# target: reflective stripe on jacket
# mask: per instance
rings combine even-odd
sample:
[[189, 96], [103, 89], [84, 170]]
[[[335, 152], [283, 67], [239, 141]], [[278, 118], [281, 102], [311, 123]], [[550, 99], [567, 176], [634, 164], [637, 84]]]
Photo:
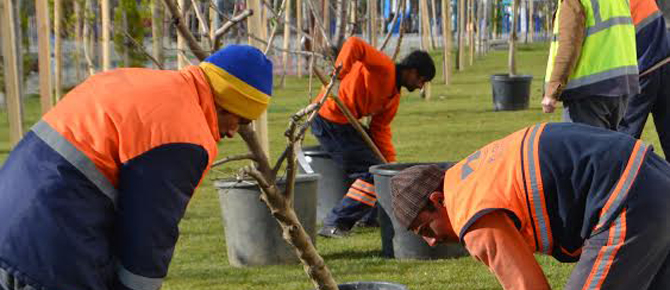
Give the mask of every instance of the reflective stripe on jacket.
[[445, 205], [452, 225], [461, 240], [471, 225], [481, 217], [493, 211], [501, 210], [509, 215], [532, 251], [551, 255], [562, 261], [575, 261], [579, 258], [583, 241], [591, 235], [606, 228], [616, 217], [626, 200], [630, 188], [647, 152], [647, 147], [639, 141], [623, 134], [585, 125], [570, 123], [541, 124], [518, 131], [479, 150], [449, 169], [445, 175]]
[[158, 289], [167, 271], [178, 235], [178, 223], [195, 188], [216, 157], [219, 135], [215, 107], [208, 82], [198, 67], [192, 66], [179, 71], [159, 71], [144, 69], [119, 69], [93, 76], [72, 90], [31, 129], [11, 153], [0, 171], [0, 218], [3, 222], [0, 232], [0, 268], [39, 289]]
[[[630, 8], [627, 1], [607, 0], [579, 0], [584, 9], [586, 25], [586, 32], [580, 55], [563, 91], [563, 98], [574, 98], [593, 95], [614, 96], [637, 94], [639, 90], [637, 60], [635, 46], [635, 32], [630, 15]], [[562, 0], [559, 5], [554, 22], [554, 39], [551, 44], [549, 59], [546, 72], [547, 82], [552, 75], [557, 54], [560, 44], [558, 40]]]
[[[383, 53], [356, 37], [350, 37], [344, 44], [335, 63], [342, 64], [340, 75], [339, 97], [357, 120], [367, 116], [372, 116], [369, 131], [372, 138], [388, 162], [396, 161], [396, 153], [392, 141], [391, 124], [398, 110], [400, 95], [396, 85], [396, 72], [395, 65], [391, 59]], [[328, 99], [319, 112], [319, 115], [328, 120], [340, 124], [346, 124], [349, 122], [333, 100]], [[320, 100], [323, 95], [323, 90], [316, 99]]]

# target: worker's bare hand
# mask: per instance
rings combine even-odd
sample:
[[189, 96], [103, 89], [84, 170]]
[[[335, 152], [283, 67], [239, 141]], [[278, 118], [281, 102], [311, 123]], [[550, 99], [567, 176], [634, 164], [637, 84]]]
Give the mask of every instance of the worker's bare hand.
[[542, 100], [542, 104], [543, 112], [546, 113], [553, 113], [555, 109], [557, 104], [557, 100], [548, 96], [545, 95]]

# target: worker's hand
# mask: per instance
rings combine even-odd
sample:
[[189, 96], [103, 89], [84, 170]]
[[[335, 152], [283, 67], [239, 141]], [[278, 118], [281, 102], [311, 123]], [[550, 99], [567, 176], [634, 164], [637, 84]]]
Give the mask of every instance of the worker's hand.
[[555, 109], [557, 104], [557, 100], [546, 95], [545, 95], [542, 100], [542, 104], [543, 112], [546, 113], [553, 113]]

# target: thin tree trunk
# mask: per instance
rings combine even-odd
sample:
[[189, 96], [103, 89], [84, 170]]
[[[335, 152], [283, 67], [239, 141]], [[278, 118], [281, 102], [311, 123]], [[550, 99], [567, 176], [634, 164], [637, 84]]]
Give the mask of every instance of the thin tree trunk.
[[431, 7], [430, 9], [432, 17], [430, 20], [431, 24], [431, 42], [433, 49], [437, 47], [438, 47], [436, 38], [437, 36], [437, 31], [439, 30], [438, 25], [437, 11], [436, 0], [431, 0]]
[[289, 58], [289, 53], [288, 53], [290, 42], [291, 33], [290, 29], [291, 13], [291, 1], [287, 0], [285, 5], [284, 18], [285, 22], [284, 27], [283, 46], [285, 51], [283, 53], [283, 75], [281, 81], [281, 87], [283, 88], [285, 85], [285, 76], [287, 73]]
[[422, 49], [429, 51], [435, 49], [432, 46], [430, 28], [430, 22], [428, 18], [430, 14], [428, 9], [427, 0], [419, 0], [421, 28], [422, 45]]
[[[127, 13], [126, 8], [120, 5], [115, 9], [121, 9], [121, 26], [123, 30], [124, 31], [128, 31], [128, 24]], [[129, 52], [129, 46], [125, 45], [124, 45], [122, 49], [122, 58], [124, 66], [129, 67], [131, 66]], [[125, 38], [123, 41], [126, 42]]]
[[156, 60], [156, 61], [162, 65], [164, 65], [164, 56], [163, 41], [164, 37], [163, 24], [164, 19], [163, 17], [164, 13], [164, 9], [163, 5], [160, 0], [151, 0], [152, 22], [152, 50], [153, 56]]
[[515, 76], [517, 72], [516, 69], [516, 49], [515, 49], [517, 34], [516, 27], [518, 15], [518, 8], [519, 0], [513, 0], [512, 5], [512, 23], [511, 21], [512, 26], [509, 41], [509, 60], [508, 58], [509, 74], [511, 76]]
[[18, 19], [15, 12], [13, 4], [11, 0], [2, 0], [3, 7], [0, 7], [2, 14], [0, 18], [0, 31], [2, 38], [2, 51], [4, 67], [4, 71], [6, 99], [9, 123], [10, 143], [12, 147], [16, 145], [23, 136], [23, 111], [21, 97], [20, 73], [19, 68], [16, 31]]
[[[356, 33], [356, 29], [358, 26], [358, 8], [357, 4], [358, 0], [350, 0], [349, 2], [350, 4], [349, 19], [347, 31], [347, 36], [351, 36], [355, 34]], [[400, 1], [402, 0], [397, 0]]]
[[452, 42], [451, 23], [451, 17], [450, 0], [441, 0], [442, 20], [443, 44], [443, 69], [444, 83], [448, 85], [450, 83], [452, 62], [451, 57]]
[[[298, 50], [303, 50], [302, 46], [301, 37], [303, 30], [302, 23], [303, 25], [303, 4], [302, 0], [296, 0], [296, 24], [297, 28], [296, 37], [296, 43], [298, 47]], [[296, 59], [297, 72], [297, 76], [301, 78], [303, 75], [302, 69], [304, 64], [302, 63], [303, 57], [301, 56], [297, 56]]]
[[368, 3], [368, 18], [369, 41], [372, 46], [376, 47], [377, 45], [377, 20], [378, 16], [377, 9], [377, 0], [369, 0]]
[[469, 14], [468, 18], [469, 26], [468, 24], [469, 32], [468, 30], [469, 44], [469, 64], [471, 67], [474, 63], [475, 45], [476, 47], [475, 40], [475, 4], [474, 0], [468, 0], [468, 8]]
[[75, 30], [75, 37], [74, 58], [75, 74], [76, 82], [81, 81], [82, 75], [81, 67], [80, 50], [83, 44], [82, 37], [82, 17], [81, 0], [74, 0], [74, 4]]
[[54, 35], [55, 39], [54, 43], [54, 47], [55, 79], [55, 96], [58, 101], [61, 97], [62, 83], [62, 5], [61, 0], [54, 0]]
[[348, 1], [344, 0], [337, 0], [336, 23], [335, 38], [333, 44], [340, 48], [342, 45], [345, 39], [346, 30], [347, 26], [347, 18], [348, 20], [347, 14], [349, 6]]
[[330, 0], [322, 0], [322, 11], [324, 27], [326, 35], [326, 36], [330, 41], [331, 37], [331, 25]]
[[534, 42], [534, 29], [535, 25], [534, 16], [534, 0], [528, 0], [529, 2], [529, 9], [528, 7], [529, 13], [529, 26], [528, 31], [529, 29], [529, 42]]
[[392, 58], [395, 62], [399, 54], [404, 34], [405, 29], [405, 25], [404, 22], [407, 17], [407, 15], [405, 15], [407, 5], [410, 0], [400, 0], [398, 1], [403, 1], [403, 4], [401, 9], [403, 12], [403, 16], [400, 21], [398, 37], [394, 53]]
[[458, 7], [458, 58], [457, 69], [460, 71], [464, 70], [465, 66], [465, 31], [466, 21], [465, 17], [466, 15], [465, 11], [466, 9], [465, 4], [465, 0], [459, 0]]

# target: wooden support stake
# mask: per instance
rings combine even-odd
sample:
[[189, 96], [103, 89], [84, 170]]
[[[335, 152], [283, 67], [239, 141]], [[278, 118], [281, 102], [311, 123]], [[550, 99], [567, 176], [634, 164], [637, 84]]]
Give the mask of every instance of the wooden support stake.
[[465, 0], [458, 0], [458, 8], [457, 6], [458, 12], [458, 60], [457, 67], [458, 71], [464, 70], [465, 62], [465, 51], [464, 44], [465, 34], [464, 36], [466, 23], [465, 18], [466, 14], [465, 12], [466, 8], [465, 5]]
[[431, 25], [431, 34], [430, 32], [431, 40], [431, 44], [433, 49], [437, 48], [438, 47], [436, 37], [437, 39], [437, 34], [439, 29], [438, 27], [437, 8], [436, 4], [437, 6], [436, 0], [431, 0], [431, 7], [430, 9], [432, 18], [430, 19]]
[[[289, 55], [288, 51], [289, 49], [291, 33], [290, 27], [291, 15], [291, 0], [286, 0], [285, 6], [284, 17], [285, 22], [284, 25], [283, 46], [284, 50], [282, 57], [283, 65], [283, 75], [286, 75], [287, 73], [289, 59]], [[282, 77], [281, 87], [283, 88], [285, 85], [285, 77]]]
[[444, 83], [448, 85], [450, 83], [452, 62], [451, 57], [452, 42], [451, 23], [451, 17], [450, 0], [440, 0], [441, 2], [442, 17], [443, 45], [443, 69]]
[[528, 0], [529, 2], [528, 8], [529, 12], [529, 29], [528, 27], [529, 32], [528, 37], [528, 41], [532, 43], [534, 40], [534, 28], [535, 24], [534, 19], [534, 0]]
[[9, 122], [10, 143], [13, 148], [19, 142], [23, 135], [23, 125], [22, 127], [23, 118], [21, 96], [20, 78], [17, 49], [16, 45], [17, 41], [16, 36], [16, 22], [12, 0], [3, 0], [4, 7], [3, 7], [0, 27], [2, 35], [3, 56], [4, 64], [4, 71], [6, 99]]
[[368, 21], [370, 37], [370, 43], [373, 47], [377, 47], [377, 24], [378, 14], [377, 9], [378, 9], [376, 0], [371, 0], [367, 2], [369, 6], [368, 9], [368, 17], [369, 17]]
[[323, 20], [326, 36], [329, 39], [331, 39], [331, 18], [330, 7], [331, 3], [330, 0], [322, 0], [323, 6], [323, 10], [322, 14], [323, 16]]
[[48, 4], [48, 0], [35, 0], [37, 24], [38, 36], [38, 45], [39, 85], [41, 109], [42, 115], [51, 109], [53, 105], [51, 76], [51, 63], [50, 42], [49, 40], [51, 31], [50, 26], [50, 21]]
[[518, 13], [519, 0], [512, 0], [512, 12], [511, 31], [509, 39], [508, 65], [509, 69], [509, 76], [511, 77], [516, 75], [516, 60], [515, 56], [516, 52], [515, 46], [516, 46], [517, 31], [516, 27], [517, 23]]
[[54, 37], [55, 39], [54, 44], [55, 82], [55, 98], [60, 101], [62, 90], [62, 19], [62, 5], [61, 0], [54, 0]]
[[468, 6], [469, 12], [468, 21], [469, 25], [468, 26], [469, 48], [469, 64], [471, 67], [474, 63], [475, 45], [475, 4], [474, 0], [468, 0]]
[[[304, 50], [301, 46], [301, 34], [303, 29], [302, 25], [303, 19], [303, 4], [302, 0], [296, 0], [296, 24], [297, 28], [295, 42], [298, 46], [297, 50]], [[302, 78], [303, 74], [303, 62], [302, 64], [303, 56], [296, 56], [297, 76]]]
[[82, 0], [74, 0], [75, 34], [75, 45], [74, 49], [75, 69], [75, 73], [76, 83], [80, 82], [82, 78], [81, 61], [81, 56], [80, 52], [83, 45], [82, 28]]
[[105, 71], [109, 70], [111, 68], [110, 51], [110, 9], [109, 0], [101, 0], [101, 6], [102, 22], [101, 26], [102, 32], [102, 39], [101, 43], [102, 51], [102, 70]]
[[430, 28], [429, 13], [428, 9], [427, 0], [419, 0], [420, 18], [421, 23], [420, 27], [421, 31], [421, 48], [428, 51], [433, 49], [433, 48], [430, 42]]
[[[182, 52], [184, 54], [178, 54], [178, 69], [181, 69], [188, 65], [189, 63], [185, 56], [186, 52], [186, 41], [184, 37], [181, 33], [177, 33], [177, 48], [178, 52]], [[186, 4], [186, 0], [178, 0], [178, 8], [179, 14], [183, 22], [188, 29], [188, 16], [184, 12], [184, 8]]]
[[[256, 35], [263, 39], [267, 39], [267, 32], [264, 35], [263, 31], [267, 31], [262, 25], [263, 21], [262, 22], [263, 15], [262, 10], [261, 0], [247, 0], [247, 7], [255, 12], [248, 18], [247, 27], [249, 35]], [[257, 120], [253, 122], [253, 127], [257, 135], [258, 139], [265, 154], [269, 158], [269, 142], [267, 124], [267, 110]], [[249, 44], [262, 50], [263, 44], [251, 37], [248, 38]]]
[[160, 65], [164, 65], [164, 54], [163, 45], [164, 33], [163, 29], [164, 15], [164, 7], [160, 0], [151, 0], [152, 26], [152, 53], [154, 58]]

